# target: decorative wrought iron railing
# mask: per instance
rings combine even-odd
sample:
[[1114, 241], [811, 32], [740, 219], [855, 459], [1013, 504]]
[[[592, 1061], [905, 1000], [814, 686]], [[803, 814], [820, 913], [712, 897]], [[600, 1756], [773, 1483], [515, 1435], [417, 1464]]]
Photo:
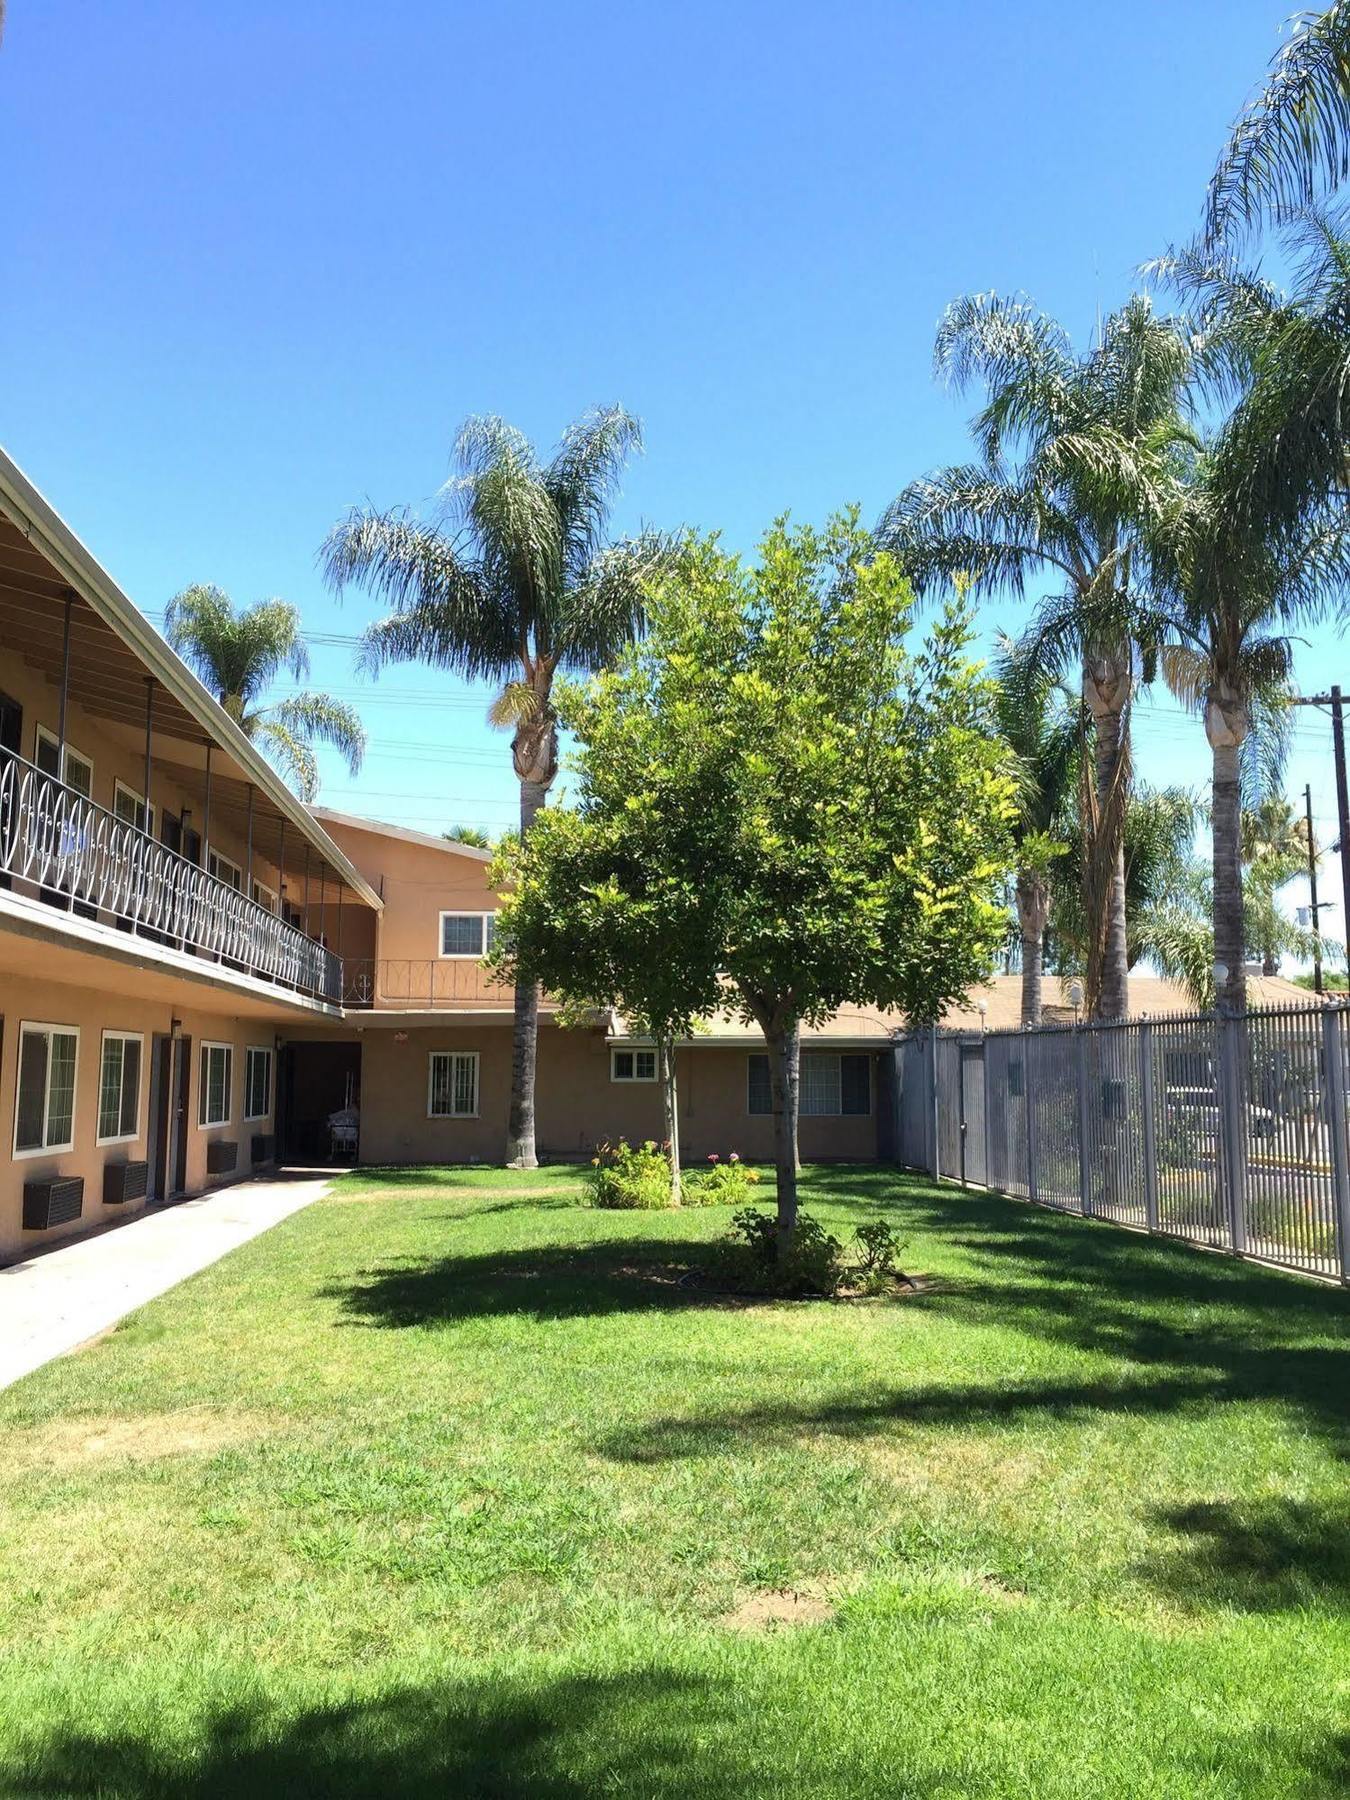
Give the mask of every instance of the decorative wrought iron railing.
[[421, 1009], [479, 1005], [500, 1007], [510, 1003], [512, 988], [477, 961], [467, 958], [411, 959], [348, 958], [343, 959], [342, 1004], [348, 1008], [374, 1008]]
[[0, 876], [33, 885], [47, 902], [89, 916], [110, 915], [113, 923], [312, 996], [339, 1003], [343, 974], [339, 958], [293, 925], [139, 829], [17, 756], [0, 753]]

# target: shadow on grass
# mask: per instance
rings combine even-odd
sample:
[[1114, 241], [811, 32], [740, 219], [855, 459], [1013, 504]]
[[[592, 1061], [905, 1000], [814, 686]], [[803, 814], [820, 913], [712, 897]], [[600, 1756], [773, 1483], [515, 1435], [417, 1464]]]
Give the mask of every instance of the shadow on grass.
[[1320, 1607], [1342, 1612], [1350, 1605], [1350, 1505], [1273, 1498], [1240, 1502], [1206, 1502], [1154, 1511], [1151, 1520], [1187, 1542], [1151, 1559], [1139, 1571], [1146, 1580], [1183, 1603], [1203, 1610], [1218, 1605], [1242, 1611], [1262, 1613]]
[[358, 1184], [368, 1181], [381, 1187], [468, 1192], [485, 1186], [518, 1187], [523, 1191], [533, 1188], [567, 1183], [580, 1187], [581, 1164], [573, 1163], [548, 1164], [533, 1170], [520, 1170], [481, 1163], [427, 1165], [357, 1165], [344, 1172], [344, 1178]]
[[550, 1245], [492, 1254], [409, 1260], [364, 1271], [358, 1279], [323, 1289], [324, 1297], [339, 1299], [352, 1319], [373, 1327], [409, 1328], [496, 1315], [528, 1315], [545, 1320], [648, 1310], [738, 1304], [681, 1281], [700, 1267], [699, 1245], [666, 1239], [618, 1238], [579, 1246]]
[[73, 1725], [35, 1745], [20, 1766], [0, 1767], [0, 1796], [113, 1800], [268, 1800], [272, 1796], [379, 1797], [383, 1800], [446, 1800], [447, 1796], [545, 1795], [570, 1800], [600, 1792], [734, 1796], [749, 1790], [751, 1770], [727, 1764], [690, 1725], [716, 1726], [730, 1699], [704, 1680], [656, 1671], [621, 1675], [576, 1677], [525, 1689], [505, 1681], [400, 1690], [377, 1700], [325, 1706], [291, 1716], [259, 1706], [221, 1711], [181, 1746], [172, 1746], [157, 1732], [130, 1730], [108, 1735]]

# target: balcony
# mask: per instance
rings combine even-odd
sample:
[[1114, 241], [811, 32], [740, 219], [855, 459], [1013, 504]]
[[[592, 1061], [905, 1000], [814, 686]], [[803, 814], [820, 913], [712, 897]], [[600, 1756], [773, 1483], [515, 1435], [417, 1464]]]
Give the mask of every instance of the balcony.
[[119, 927], [312, 997], [337, 1004], [343, 986], [340, 960], [297, 928], [223, 881], [18, 756], [0, 756], [0, 886], [26, 885], [42, 902], [78, 916], [109, 921]]
[[444, 1008], [471, 1009], [510, 1006], [513, 991], [511, 985], [500, 980], [476, 960], [465, 958], [417, 959], [346, 958], [342, 968], [342, 1006], [352, 1009], [422, 1010]]

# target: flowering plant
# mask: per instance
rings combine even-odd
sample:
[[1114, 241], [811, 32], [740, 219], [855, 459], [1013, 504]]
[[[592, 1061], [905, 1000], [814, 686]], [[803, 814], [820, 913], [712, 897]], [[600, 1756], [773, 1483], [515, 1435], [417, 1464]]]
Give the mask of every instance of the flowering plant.
[[760, 1181], [759, 1171], [743, 1163], [738, 1153], [732, 1151], [724, 1162], [719, 1153], [710, 1153], [706, 1159], [709, 1165], [708, 1170], [689, 1176], [684, 1184], [684, 1204], [689, 1205], [712, 1205], [733, 1204], [743, 1201]]
[[592, 1157], [587, 1178], [593, 1206], [609, 1209], [634, 1209], [651, 1210], [671, 1205], [671, 1170], [667, 1147], [649, 1139], [639, 1145], [631, 1145], [621, 1136], [616, 1143], [602, 1142]]

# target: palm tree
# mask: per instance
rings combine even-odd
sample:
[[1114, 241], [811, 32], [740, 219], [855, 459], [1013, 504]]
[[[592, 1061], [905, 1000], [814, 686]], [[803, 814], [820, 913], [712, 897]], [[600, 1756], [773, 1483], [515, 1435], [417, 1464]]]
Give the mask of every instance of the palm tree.
[[1206, 236], [1210, 246], [1233, 238], [1267, 218], [1287, 219], [1332, 193], [1350, 174], [1350, 2], [1340, 0], [1321, 13], [1303, 15], [1292, 37], [1274, 59], [1269, 79], [1238, 119], [1210, 182], [1206, 210]]
[[1277, 975], [1280, 946], [1271, 924], [1277, 914], [1276, 899], [1283, 886], [1309, 866], [1309, 824], [1280, 793], [1267, 793], [1243, 810], [1240, 823], [1240, 846], [1245, 869], [1248, 907], [1255, 897], [1269, 902], [1258, 907], [1258, 916], [1248, 920], [1248, 937], [1261, 952], [1263, 975]]
[[1067, 850], [1060, 837], [1078, 784], [1082, 745], [1079, 709], [1066, 689], [1020, 643], [1000, 634], [993, 664], [997, 726], [1013, 757], [1018, 789], [1018, 815], [1013, 825], [1017, 857], [1014, 892], [1021, 948], [1021, 1024], [1035, 1026], [1041, 1024], [1044, 940], [1051, 907], [1053, 863]]
[[311, 743], [324, 742], [339, 750], [353, 776], [360, 770], [366, 744], [366, 732], [354, 708], [322, 692], [302, 692], [267, 705], [260, 702], [273, 679], [284, 670], [299, 680], [310, 672], [298, 608], [275, 598], [238, 610], [227, 594], [214, 585], [191, 585], [172, 598], [166, 611], [165, 634], [170, 646], [193, 670], [248, 737], [258, 745], [308, 804], [318, 793], [319, 773]]
[[[488, 717], [512, 733], [512, 758], [520, 789], [520, 833], [524, 841], [558, 771], [558, 732], [552, 688], [560, 670], [595, 670], [607, 664], [641, 625], [643, 583], [664, 546], [650, 535], [606, 546], [606, 526], [622, 467], [641, 442], [640, 423], [620, 407], [589, 411], [568, 428], [551, 459], [542, 464], [524, 435], [496, 417], [469, 418], [456, 439], [457, 476], [446, 485], [438, 515], [426, 522], [405, 511], [354, 510], [330, 532], [320, 557], [335, 590], [361, 582], [393, 609], [364, 633], [359, 665], [371, 675], [393, 662], [419, 661], [467, 677], [504, 683]], [[507, 1159], [514, 1166], [536, 1167], [534, 1109], [539, 994], [533, 985], [518, 982], [515, 993], [512, 1088]]]
[[442, 833], [442, 837], [448, 842], [461, 844], [470, 847], [486, 850], [493, 848], [492, 840], [488, 832], [478, 827], [462, 824], [454, 826]]
[[[1083, 868], [1093, 929], [1085, 975], [1091, 1016], [1117, 1018], [1128, 1011], [1123, 838], [1130, 769], [1129, 718], [1142, 663], [1135, 640], [1137, 601], [1131, 587], [1131, 560], [1139, 522], [1155, 505], [1172, 441], [1181, 429], [1179, 409], [1191, 358], [1190, 337], [1181, 322], [1156, 316], [1147, 299], [1136, 298], [1106, 322], [1092, 351], [1078, 356], [1061, 326], [1022, 301], [981, 294], [954, 302], [938, 330], [936, 371], [961, 390], [978, 378], [986, 399], [972, 426], [982, 459], [919, 479], [898, 496], [879, 523], [878, 540], [897, 555], [920, 591], [966, 571], [975, 591], [1024, 593], [1028, 579], [1040, 576], [1063, 584], [1035, 632], [1036, 653], [1058, 674], [1074, 658], [1094, 731], [1095, 775], [1082, 810], [1089, 844]], [[1004, 459], [1008, 445], [1020, 454], [1014, 467]]]
[[1284, 720], [1291, 691], [1293, 648], [1288, 632], [1294, 622], [1317, 616], [1350, 575], [1350, 534], [1338, 509], [1327, 503], [1306, 511], [1297, 534], [1277, 530], [1251, 510], [1245, 448], [1249, 440], [1240, 406], [1230, 427], [1221, 429], [1211, 446], [1190, 453], [1179, 466], [1172, 500], [1161, 511], [1149, 538], [1149, 568], [1161, 609], [1158, 626], [1167, 639], [1161, 651], [1162, 672], [1172, 693], [1201, 713], [1211, 750], [1214, 932], [1215, 957], [1227, 972], [1215, 995], [1220, 1011], [1239, 1012], [1246, 1002], [1242, 819], [1244, 792], [1252, 794], [1251, 767], [1266, 764], [1266, 792], [1281, 761]]

